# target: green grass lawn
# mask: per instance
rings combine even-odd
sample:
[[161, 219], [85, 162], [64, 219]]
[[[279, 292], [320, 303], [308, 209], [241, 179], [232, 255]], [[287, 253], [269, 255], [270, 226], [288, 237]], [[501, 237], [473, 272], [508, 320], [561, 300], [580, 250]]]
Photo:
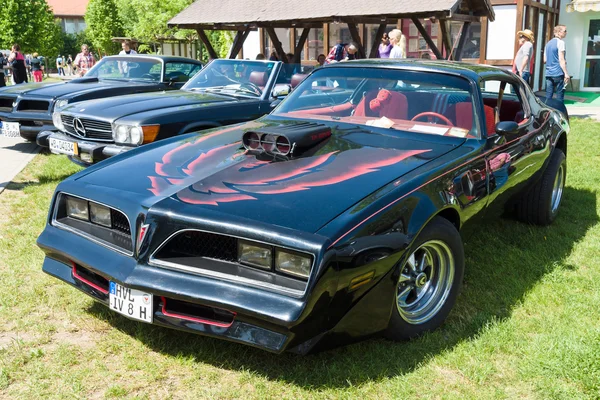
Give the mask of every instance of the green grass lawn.
[[419, 339], [400, 344], [376, 339], [306, 357], [289, 354], [275, 355], [249, 347], [134, 322], [109, 311], [79, 291], [41, 272], [43, 255], [34, 242], [44, 226], [51, 195], [58, 182], [79, 169], [63, 157], [41, 153], [0, 197], [0, 398], [149, 398], [153, 399], [248, 398], [372, 398], [376, 399], [417, 398], [479, 399], [483, 398], [600, 399], [600, 147], [597, 142], [600, 125], [589, 120], [573, 120], [569, 141], [567, 186], [558, 218], [552, 227], [535, 227], [504, 219], [483, 228], [478, 236], [466, 244], [466, 272], [463, 290], [447, 323], [442, 328]]

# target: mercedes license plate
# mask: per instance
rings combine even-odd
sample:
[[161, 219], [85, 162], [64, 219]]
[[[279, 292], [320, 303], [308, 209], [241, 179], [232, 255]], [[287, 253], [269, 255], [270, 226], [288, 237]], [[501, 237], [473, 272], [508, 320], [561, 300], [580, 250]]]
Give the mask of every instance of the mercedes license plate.
[[20, 126], [18, 122], [1, 122], [1, 134], [5, 136], [6, 137], [19, 137], [20, 135]]
[[115, 282], [111, 281], [109, 285], [109, 308], [121, 314], [133, 319], [142, 321], [152, 323], [153, 319], [153, 295], [142, 291], [125, 287]]
[[53, 138], [49, 138], [49, 147], [51, 152], [59, 154], [73, 155], [77, 155], [78, 152], [77, 143], [59, 139]]

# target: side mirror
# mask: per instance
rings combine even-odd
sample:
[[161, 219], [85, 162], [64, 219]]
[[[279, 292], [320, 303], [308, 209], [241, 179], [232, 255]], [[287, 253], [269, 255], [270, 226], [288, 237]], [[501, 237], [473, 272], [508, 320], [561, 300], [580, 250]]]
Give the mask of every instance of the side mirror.
[[502, 136], [510, 134], [514, 134], [517, 133], [518, 129], [518, 125], [516, 122], [512, 121], [501, 121], [496, 125], [495, 130], [497, 134]]
[[290, 93], [291, 89], [291, 85], [287, 84], [276, 84], [272, 92], [271, 96], [276, 99], [287, 96]]

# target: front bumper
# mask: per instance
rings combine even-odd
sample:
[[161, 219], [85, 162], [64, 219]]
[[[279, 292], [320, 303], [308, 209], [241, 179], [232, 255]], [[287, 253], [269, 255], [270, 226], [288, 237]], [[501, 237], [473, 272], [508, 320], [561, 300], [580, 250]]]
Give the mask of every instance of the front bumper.
[[[302, 301], [284, 296], [192, 275], [184, 274], [145, 265], [137, 262], [134, 258], [108, 250], [73, 233], [48, 225], [38, 240], [38, 245], [45, 251], [46, 255], [43, 266], [43, 271], [75, 287], [106, 306], [109, 305], [106, 281], [113, 281], [129, 288], [141, 290], [154, 295], [153, 315], [153, 324], [254, 346], [271, 352], [280, 353], [287, 349], [295, 335], [290, 329], [294, 318], [300, 315], [305, 305]], [[191, 303], [205, 307], [228, 311], [236, 315], [229, 326], [221, 326], [207, 322], [198, 322], [202, 315], [197, 318], [188, 318], [163, 312], [163, 297], [168, 300]], [[100, 281], [91, 279], [80, 279], [73, 269], [73, 264], [77, 268], [102, 278]], [[69, 249], [68, 255], [61, 249]], [[98, 267], [98, 260], [102, 261]]]
[[114, 144], [93, 142], [75, 138], [71, 136], [58, 132], [48, 131], [41, 131], [36, 138], [37, 145], [48, 148], [50, 138], [52, 138], [68, 142], [77, 144], [76, 149], [78, 150], [73, 154], [69, 154], [72, 160], [78, 164], [90, 165], [108, 158], [125, 152], [134, 148], [135, 147], [122, 146]]
[[35, 141], [38, 134], [43, 131], [55, 130], [52, 120], [51, 115], [47, 113], [34, 113], [14, 112], [8, 113], [4, 112], [0, 112], [0, 120], [7, 122], [15, 122], [20, 124], [20, 136], [25, 139], [31, 141]]

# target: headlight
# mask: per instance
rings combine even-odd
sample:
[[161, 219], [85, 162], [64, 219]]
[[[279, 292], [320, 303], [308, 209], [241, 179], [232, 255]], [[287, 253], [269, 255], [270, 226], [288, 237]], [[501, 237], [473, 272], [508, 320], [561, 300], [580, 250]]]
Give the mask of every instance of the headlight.
[[140, 145], [142, 142], [144, 137], [143, 136], [142, 129], [140, 129], [140, 128], [135, 126], [130, 129], [130, 140], [132, 144]]
[[100, 205], [95, 203], [90, 202], [89, 206], [89, 210], [90, 218], [91, 222], [110, 228], [112, 226], [111, 221], [111, 213], [109, 208]]
[[66, 196], [66, 202], [67, 216], [85, 221], [89, 220], [88, 203], [86, 200], [79, 199], [74, 197]]
[[115, 130], [113, 134], [113, 138], [115, 142], [120, 143], [129, 143], [129, 127], [125, 125], [117, 125]]
[[264, 246], [252, 243], [241, 241], [238, 242], [238, 246], [239, 262], [265, 269], [271, 269], [272, 261], [272, 254], [270, 246]]
[[308, 279], [310, 272], [312, 262], [312, 258], [309, 256], [278, 249], [276, 251], [275, 269], [278, 271], [301, 278]]
[[55, 104], [55, 110], [59, 110], [59, 109], [63, 108], [68, 105], [68, 100], [58, 100]]
[[64, 125], [62, 122], [61, 115], [60, 113], [55, 111], [52, 115], [52, 117], [53, 125], [59, 130], [64, 131]]

